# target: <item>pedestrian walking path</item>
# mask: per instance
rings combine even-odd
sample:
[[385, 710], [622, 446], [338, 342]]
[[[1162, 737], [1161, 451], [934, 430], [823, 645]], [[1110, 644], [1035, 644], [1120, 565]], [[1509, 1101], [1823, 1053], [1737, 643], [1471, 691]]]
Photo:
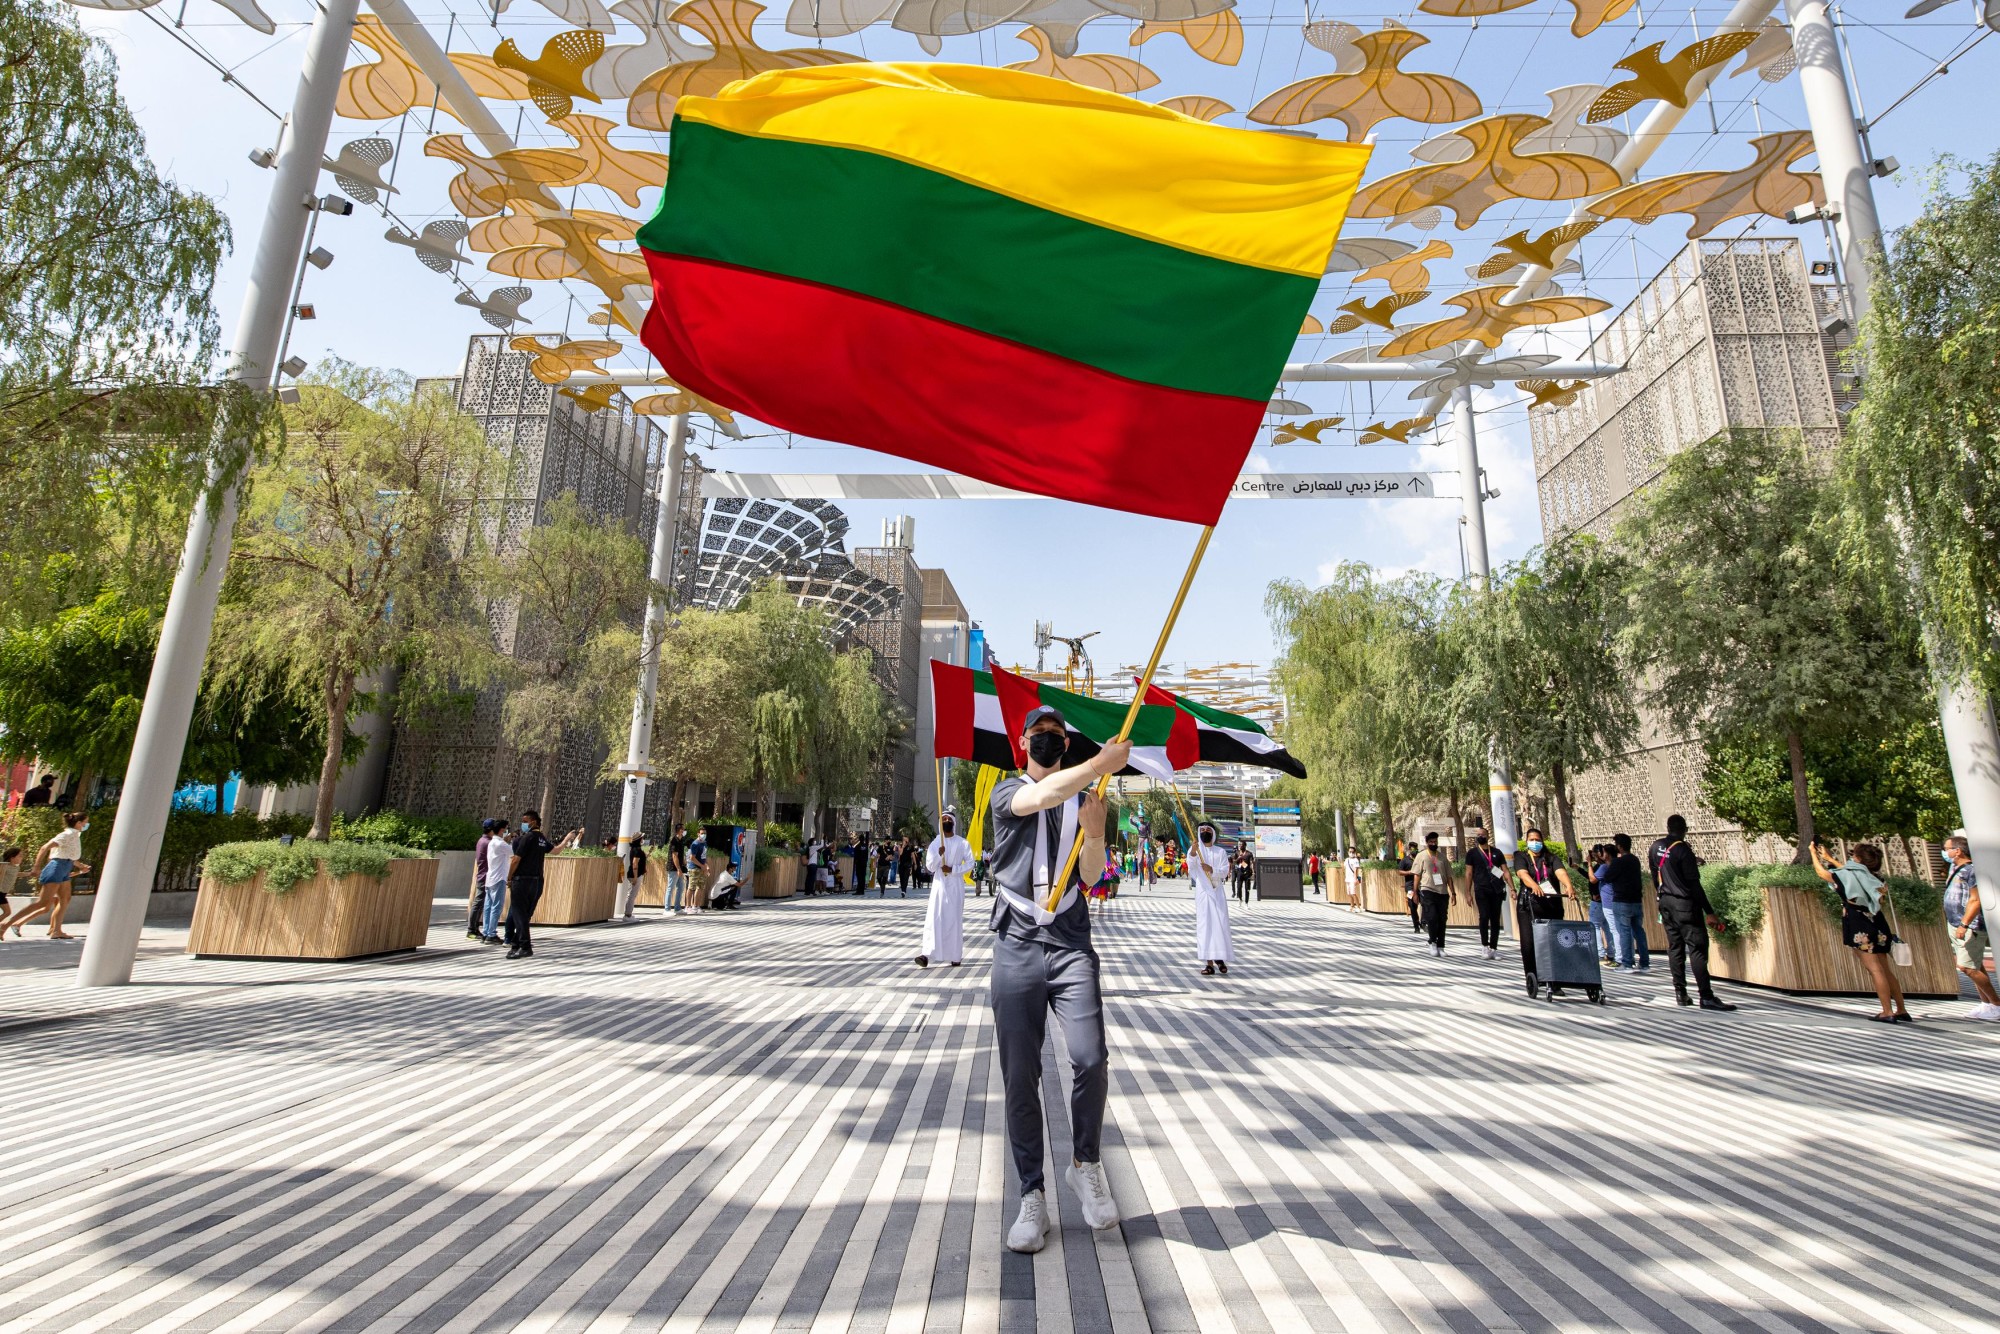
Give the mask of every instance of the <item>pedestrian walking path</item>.
[[[999, 1239], [1013, 1212], [985, 996], [988, 937], [971, 929], [964, 968], [914, 968], [922, 899], [800, 899], [732, 913], [544, 933], [534, 959], [512, 964], [443, 926], [419, 955], [340, 967], [143, 959], [133, 989], [78, 993], [56, 972], [0, 973], [7, 1147], [0, 1151], [0, 1330], [566, 1331], [1803, 1330], [1992, 1330], [2000, 1315], [1987, 1222], [2000, 1165], [2000, 1031], [1944, 1018], [1892, 1029], [1831, 1008], [1736, 991], [1737, 1015], [1674, 1008], [1664, 979], [1613, 977], [1610, 1008], [1528, 1002], [1514, 961], [1421, 954], [1406, 924], [1309, 903], [1236, 906], [1232, 975], [1199, 978], [1185, 884], [1125, 896], [1099, 924], [1114, 1080], [1104, 1156], [1127, 1221], [1090, 1233], [1065, 1189], [1051, 1196], [1061, 1226], [1037, 1257], [1005, 1253]], [[1051, 1163], [1065, 1162], [1062, 1061], [1049, 1061]]]

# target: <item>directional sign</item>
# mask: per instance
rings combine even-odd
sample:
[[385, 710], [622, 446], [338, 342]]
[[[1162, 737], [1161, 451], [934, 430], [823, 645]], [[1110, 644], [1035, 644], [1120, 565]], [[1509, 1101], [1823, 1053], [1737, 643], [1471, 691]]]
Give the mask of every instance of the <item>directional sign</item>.
[[[1045, 498], [951, 473], [793, 474], [704, 470], [703, 495], [786, 500], [808, 499], [913, 501], [926, 500], [1039, 500]], [[1444, 474], [1411, 471], [1394, 473], [1246, 473], [1239, 476], [1230, 499], [1253, 500], [1294, 499], [1298, 500], [1435, 498], [1434, 477]]]

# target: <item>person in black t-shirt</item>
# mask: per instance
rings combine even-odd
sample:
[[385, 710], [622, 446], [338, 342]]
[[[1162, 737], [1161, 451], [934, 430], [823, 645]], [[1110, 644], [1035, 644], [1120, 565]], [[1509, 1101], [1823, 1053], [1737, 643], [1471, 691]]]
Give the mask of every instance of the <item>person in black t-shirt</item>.
[[1620, 832], [1613, 837], [1614, 854], [1605, 873], [1610, 887], [1610, 901], [1604, 905], [1613, 943], [1614, 960], [1617, 966], [1642, 971], [1650, 971], [1650, 953], [1643, 916], [1643, 880], [1641, 863], [1631, 851], [1631, 837]]
[[[991, 968], [991, 993], [1009, 1146], [1022, 1191], [1021, 1212], [1006, 1237], [1007, 1248], [1022, 1253], [1042, 1250], [1048, 1225], [1044, 1178], [1041, 1076], [1046, 1024], [1051, 1011], [1062, 1028], [1073, 1076], [1070, 1100], [1072, 1158], [1064, 1177], [1079, 1198], [1085, 1222], [1097, 1230], [1117, 1225], [1118, 1212], [1100, 1161], [1100, 1135], [1109, 1082], [1097, 954], [1091, 946], [1089, 908], [1082, 890], [1104, 875], [1104, 805], [1089, 788], [1098, 777], [1119, 772], [1130, 756], [1129, 742], [1108, 742], [1085, 764], [1059, 769], [1069, 741], [1061, 712], [1041, 705], [1027, 713], [1018, 744], [1026, 751], [1025, 774], [998, 782], [991, 796], [994, 947]], [[1080, 840], [1077, 858], [1068, 856]]]
[[1507, 865], [1504, 856], [1491, 847], [1484, 829], [1475, 825], [1468, 833], [1472, 843], [1466, 858], [1479, 920], [1479, 939], [1486, 958], [1490, 960], [1497, 957], [1507, 886]]
[[582, 833], [580, 828], [572, 831], [559, 843], [553, 843], [541, 832], [539, 812], [531, 809], [523, 812], [520, 831], [512, 842], [507, 925], [508, 937], [512, 945], [506, 957], [510, 959], [530, 957], [533, 953], [530, 922], [543, 891], [544, 859], [548, 854], [575, 846]]
[[1542, 831], [1532, 827], [1525, 831], [1524, 845], [1514, 854], [1513, 871], [1517, 885], [1516, 898], [1517, 925], [1525, 972], [1531, 980], [1537, 975], [1532, 924], [1538, 920], [1559, 920], [1565, 916], [1563, 897], [1575, 898], [1576, 894], [1560, 855], [1546, 846]]

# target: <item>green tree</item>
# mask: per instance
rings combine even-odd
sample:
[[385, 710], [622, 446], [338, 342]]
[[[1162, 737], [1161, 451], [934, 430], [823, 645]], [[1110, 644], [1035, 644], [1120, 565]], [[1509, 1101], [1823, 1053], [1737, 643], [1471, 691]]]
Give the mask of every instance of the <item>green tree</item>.
[[1689, 447], [1674, 457], [1621, 534], [1636, 556], [1625, 644], [1637, 678], [1652, 682], [1648, 697], [1679, 730], [1715, 743], [1773, 742], [1786, 748], [1800, 863], [1816, 830], [1805, 747], [1821, 738], [1856, 729], [1859, 720], [1905, 716], [1910, 701], [1927, 690], [1915, 649], [1869, 586], [1842, 560], [1829, 483], [1795, 434], [1738, 430]]
[[896, 735], [907, 730], [908, 722], [872, 674], [872, 655], [867, 649], [857, 648], [834, 655], [820, 696], [808, 717], [802, 780], [805, 786], [807, 826], [810, 830], [821, 805], [840, 805], [865, 795], [879, 760]]
[[[1939, 723], [1934, 716], [1912, 718], [1901, 725], [1816, 738], [1805, 748], [1809, 791], [1817, 833], [1824, 838], [1851, 840], [1891, 836], [1903, 839], [1908, 854], [1910, 837], [1941, 840], [1959, 821], [1956, 799]], [[1766, 739], [1708, 746], [1701, 784], [1702, 799], [1719, 815], [1751, 833], [1797, 837], [1796, 814], [1785, 747]]]
[[662, 637], [652, 758], [659, 771], [689, 782], [713, 784], [720, 793], [753, 777], [753, 714], [757, 698], [756, 627], [748, 617], [692, 608], [671, 618]]
[[149, 602], [171, 576], [188, 506], [204, 475], [212, 414], [248, 408], [247, 395], [206, 384], [220, 334], [212, 303], [215, 270], [231, 244], [227, 219], [212, 200], [181, 189], [155, 169], [135, 119], [119, 95], [114, 62], [106, 46], [83, 33], [66, 7], [47, 0], [15, 0], [0, 8], [0, 474], [8, 480], [0, 495], [0, 605], [16, 625], [88, 602], [111, 582], [123, 585], [139, 603]]
[[1277, 581], [1268, 588], [1265, 605], [1281, 650], [1274, 673], [1287, 698], [1290, 717], [1286, 746], [1308, 766], [1308, 788], [1330, 803], [1345, 806], [1372, 799], [1392, 831], [1394, 819], [1392, 784], [1398, 779], [1396, 720], [1390, 697], [1395, 669], [1388, 651], [1402, 620], [1393, 593], [1368, 565], [1346, 561], [1320, 588], [1310, 588], [1293, 581]]
[[2000, 536], [2000, 319], [2000, 228], [2000, 154], [1980, 164], [1942, 161], [1929, 176], [1927, 206], [1914, 222], [1892, 235], [1863, 330], [1863, 399], [1850, 418], [1839, 462], [1850, 520], [1850, 552], [1864, 555], [1883, 586], [1912, 608], [1930, 635], [1927, 647], [1945, 674], [1971, 673], [1990, 692], [2000, 691]]
[[541, 520], [497, 564], [504, 592], [514, 603], [513, 683], [503, 710], [503, 721], [515, 746], [544, 755], [539, 808], [552, 819], [561, 750], [576, 736], [611, 747], [625, 731], [640, 658], [640, 637], [632, 627], [643, 611], [650, 588], [646, 547], [616, 519], [601, 519], [583, 510], [573, 495], [564, 494], [548, 505]]
[[[32, 626], [0, 630], [0, 757], [33, 759], [82, 777], [76, 787], [79, 803], [85, 799], [93, 776], [122, 776], [128, 760], [151, 671], [160, 620], [154, 609], [132, 606], [121, 591], [109, 589], [85, 605], [69, 608]], [[324, 750], [324, 718], [290, 698], [270, 679], [213, 676], [204, 681], [181, 766], [182, 781], [220, 782], [235, 772], [250, 782], [289, 785], [313, 776]]]
[[1572, 784], [1577, 772], [1603, 764], [1634, 747], [1640, 730], [1633, 689], [1619, 646], [1628, 615], [1624, 592], [1629, 562], [1590, 537], [1578, 535], [1500, 570], [1486, 589], [1469, 591], [1457, 607], [1452, 630], [1462, 652], [1456, 712], [1491, 729], [1508, 759], [1524, 771], [1544, 776], [1555, 798], [1565, 846], [1576, 849]]
[[491, 627], [451, 548], [464, 540], [476, 504], [499, 467], [477, 426], [441, 392], [416, 392], [407, 376], [334, 362], [324, 366], [286, 414], [287, 438], [283, 454], [254, 471], [217, 622], [211, 669], [226, 683], [278, 678], [292, 699], [313, 705], [325, 720], [326, 737], [311, 837], [325, 840], [331, 831], [336, 780], [344, 763], [348, 723], [363, 679], [392, 666], [401, 670], [419, 699], [428, 683], [477, 681], [493, 671]]

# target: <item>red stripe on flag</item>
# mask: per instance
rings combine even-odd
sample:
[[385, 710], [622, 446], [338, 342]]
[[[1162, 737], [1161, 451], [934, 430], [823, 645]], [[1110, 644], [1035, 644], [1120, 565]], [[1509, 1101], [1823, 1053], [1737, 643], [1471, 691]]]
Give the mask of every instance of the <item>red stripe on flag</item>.
[[1202, 524], [1215, 524], [1262, 419], [1265, 403], [1140, 383], [1042, 351], [838, 289], [713, 262], [644, 251], [656, 292], [640, 338], [674, 380], [715, 402], [777, 427], [953, 470], [995, 484], [1119, 510]]
[[991, 671], [1007, 732], [1009, 744], [1014, 753], [1016, 767], [1026, 767], [1027, 757], [1020, 739], [1027, 715], [1039, 702], [1039, 685], [1034, 681], [1007, 671], [996, 663]]
[[933, 658], [930, 663], [934, 727], [934, 753], [937, 757], [973, 760], [976, 707], [973, 670]]
[[[1200, 745], [1198, 724], [1192, 715], [1179, 708], [1177, 697], [1154, 684], [1147, 682], [1145, 704], [1167, 706], [1175, 711], [1166, 749], [1168, 761], [1173, 769], [1179, 770], [1191, 767], [1200, 760]], [[1135, 683], [1141, 679], [1134, 677]]]

